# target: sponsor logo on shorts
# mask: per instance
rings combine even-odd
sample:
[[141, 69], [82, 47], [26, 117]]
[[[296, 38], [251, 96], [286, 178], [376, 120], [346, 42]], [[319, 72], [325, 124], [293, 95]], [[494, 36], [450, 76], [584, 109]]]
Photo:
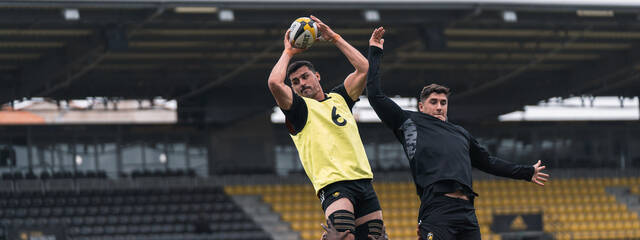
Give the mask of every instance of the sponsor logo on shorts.
[[429, 232], [427, 235], [427, 239], [429, 240], [433, 240], [433, 238], [434, 236], [432, 232]]

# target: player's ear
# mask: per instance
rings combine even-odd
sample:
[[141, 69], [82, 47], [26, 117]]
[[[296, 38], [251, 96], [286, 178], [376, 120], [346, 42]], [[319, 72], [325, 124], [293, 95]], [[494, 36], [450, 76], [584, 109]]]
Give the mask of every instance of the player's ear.
[[313, 73], [317, 76], [316, 77], [318, 80], [319, 82], [321, 80], [320, 73], [318, 72]]

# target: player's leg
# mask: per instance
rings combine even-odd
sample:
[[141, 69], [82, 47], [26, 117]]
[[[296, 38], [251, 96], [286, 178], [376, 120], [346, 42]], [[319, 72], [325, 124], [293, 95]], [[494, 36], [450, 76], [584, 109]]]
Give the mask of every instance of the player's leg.
[[326, 208], [325, 213], [325, 218], [332, 223], [335, 228], [340, 232], [343, 232], [348, 230], [353, 233], [355, 233], [355, 218], [353, 205], [348, 198], [340, 198], [332, 203]]
[[427, 202], [423, 202], [421, 208], [421, 218], [419, 222], [418, 229], [419, 240], [456, 240], [455, 235], [457, 232], [457, 226], [459, 222], [464, 222], [465, 216], [464, 204], [460, 202], [465, 200], [451, 198], [443, 195], [436, 195]]
[[334, 228], [339, 232], [349, 231], [353, 233], [346, 237], [345, 240], [354, 240], [356, 230], [353, 199], [347, 192], [347, 190], [342, 188], [341, 184], [333, 184], [322, 189], [319, 194], [326, 220], [331, 222]]
[[383, 228], [384, 224], [382, 211], [379, 202], [378, 198], [373, 188], [371, 180], [359, 180], [354, 182], [354, 185], [357, 191], [355, 214], [356, 220], [355, 222], [356, 226], [356, 240], [368, 240], [369, 235], [376, 237], [383, 235]]
[[458, 233], [456, 233], [456, 239], [465, 240], [469, 239], [470, 240], [480, 240], [481, 238], [480, 230], [475, 211], [474, 205], [470, 201], [469, 203], [465, 203], [464, 214], [460, 214], [465, 218], [458, 227]]
[[383, 235], [383, 228], [384, 224], [382, 216], [382, 210], [378, 210], [371, 213], [365, 215], [356, 219], [355, 223], [356, 227], [356, 240], [368, 240], [369, 235], [376, 237]]
[[481, 238], [480, 229], [478, 228], [474, 230], [470, 230], [462, 232], [456, 235], [456, 239], [459, 240], [481, 240]]

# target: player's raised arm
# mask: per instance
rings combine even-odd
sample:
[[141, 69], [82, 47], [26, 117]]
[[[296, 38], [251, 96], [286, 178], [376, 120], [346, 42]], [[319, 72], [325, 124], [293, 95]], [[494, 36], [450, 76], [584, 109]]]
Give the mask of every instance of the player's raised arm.
[[367, 59], [356, 49], [352, 46], [339, 35], [333, 31], [330, 27], [314, 16], [309, 16], [316, 22], [320, 35], [320, 39], [333, 43], [346, 57], [356, 70], [349, 74], [344, 81], [344, 86], [352, 100], [356, 101], [363, 92], [366, 82], [366, 76], [369, 65]]
[[368, 73], [366, 77], [367, 81], [366, 83], [368, 98], [370, 104], [382, 122], [390, 128], [395, 131], [400, 128], [402, 124], [406, 121], [407, 117], [405, 113], [400, 106], [399, 106], [384, 94], [381, 87], [381, 78], [379, 70], [381, 60], [383, 56], [384, 35], [385, 31], [383, 27], [379, 27], [374, 30], [369, 41], [369, 51], [368, 58], [369, 66]]
[[292, 91], [290, 87], [284, 83], [286, 75], [287, 66], [293, 56], [296, 54], [304, 51], [304, 49], [300, 49], [292, 47], [289, 40], [289, 35], [290, 29], [285, 33], [284, 42], [284, 49], [281, 56], [276, 64], [273, 68], [268, 79], [268, 86], [277, 103], [280, 108], [286, 110], [290, 109], [293, 99]]

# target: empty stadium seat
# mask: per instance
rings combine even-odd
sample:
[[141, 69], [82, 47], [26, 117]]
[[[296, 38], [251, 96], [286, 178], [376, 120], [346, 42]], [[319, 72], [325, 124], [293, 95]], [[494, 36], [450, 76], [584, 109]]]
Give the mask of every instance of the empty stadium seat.
[[[614, 196], [607, 193], [606, 187], [615, 186], [629, 187], [631, 193], [640, 194], [640, 185], [638, 177], [617, 178], [585, 178], [555, 179], [542, 188], [536, 187], [524, 181], [502, 180], [486, 180], [474, 182], [475, 190], [481, 196], [475, 199], [476, 211], [483, 239], [501, 239], [501, 235], [491, 232], [489, 227], [493, 220], [493, 214], [520, 214], [542, 212], [545, 231], [553, 234], [556, 239], [638, 239], [640, 235], [640, 221], [637, 213], [629, 211], [625, 205], [617, 202]], [[313, 190], [310, 185], [279, 185], [241, 185], [224, 187], [229, 195], [259, 194], [266, 203], [270, 204], [273, 210], [280, 214], [282, 220], [288, 222], [293, 230], [298, 231], [304, 240], [318, 239], [323, 230], [318, 225], [324, 222], [324, 216]], [[374, 185], [382, 207], [390, 239], [399, 240], [416, 239], [417, 212], [419, 207], [419, 200], [415, 193], [415, 186], [409, 182], [376, 182]]]
[[[203, 233], [199, 234], [194, 233], [194, 223], [201, 220], [199, 215], [207, 216], [205, 220], [218, 231], [216, 236], [224, 236], [219, 239], [236, 239], [240, 240], [259, 239], [270, 239], [239, 207], [235, 205], [222, 189], [215, 187], [206, 187], [202, 188], [180, 189], [86, 190], [82, 191], [14, 192], [2, 193], [0, 200], [0, 227], [7, 226], [66, 225], [69, 239], [122, 239], [126, 236], [143, 236], [147, 239], [162, 239], [165, 235], [189, 233], [196, 237], [203, 234], [210, 236], [200, 239], [212, 239], [212, 234]], [[0, 240], [4, 239], [4, 235], [0, 235]]]

